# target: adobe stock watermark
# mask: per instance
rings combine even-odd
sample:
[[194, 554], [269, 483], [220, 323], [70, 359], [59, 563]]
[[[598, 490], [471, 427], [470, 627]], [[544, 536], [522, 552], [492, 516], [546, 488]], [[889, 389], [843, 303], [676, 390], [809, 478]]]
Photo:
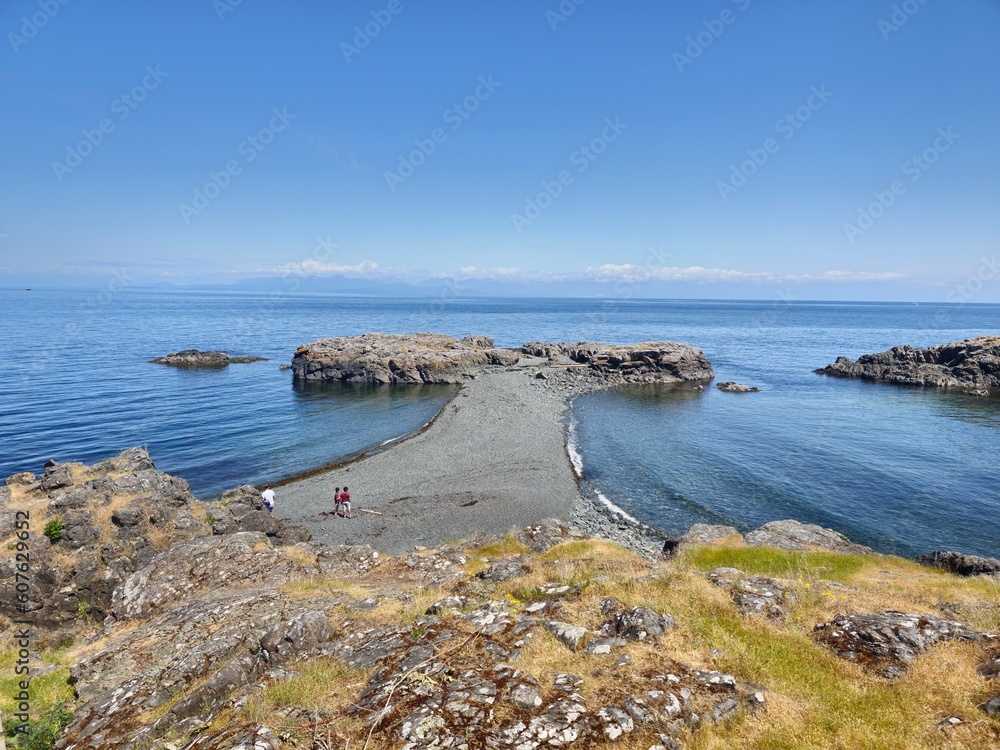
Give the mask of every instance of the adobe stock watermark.
[[[909, 185], [901, 179], [895, 179], [883, 190], [877, 190], [872, 193], [874, 201], [863, 207], [858, 207], [856, 220], [852, 223], [848, 221], [842, 225], [845, 235], [850, 244], [854, 244], [863, 235], [892, 207], [896, 204], [898, 198], [906, 193]], [[961, 134], [955, 133], [951, 126], [937, 129], [937, 136], [931, 145], [918, 154], [914, 154], [901, 165], [902, 176], [909, 178], [909, 184], [917, 183], [929, 169], [937, 162], [941, 155], [951, 149], [955, 142], [961, 138]]]
[[104, 117], [92, 128], [86, 128], [81, 132], [82, 138], [75, 144], [66, 146], [65, 159], [53, 161], [51, 165], [56, 179], [60, 183], [77, 168], [103, 143], [106, 137], [115, 131], [117, 124], [127, 119], [170, 74], [160, 70], [160, 65], [146, 67], [146, 74], [139, 83], [117, 97], [110, 103], [110, 111], [116, 118]]
[[9, 32], [7, 38], [14, 53], [18, 54], [21, 48], [38, 35], [60, 11], [62, 7], [69, 4], [70, 0], [41, 0], [37, 3], [38, 9], [29, 16], [22, 16], [21, 21], [20, 33]]
[[[674, 52], [672, 58], [679, 72], [683, 73], [685, 69], [701, 56], [724, 33], [728, 26], [735, 22], [738, 16], [732, 9], [726, 8], [721, 11], [717, 17], [703, 21], [702, 30], [693, 35], [689, 35], [686, 40], [686, 45], [683, 52]], [[729, 0], [741, 12], [747, 10], [751, 4], [751, 0]]]
[[578, 7], [584, 4], [587, 0], [561, 0], [555, 10], [550, 9], [545, 12], [545, 17], [552, 31], [557, 30], [559, 24], [568, 20], [576, 11]]
[[402, 13], [405, 8], [400, 0], [390, 0], [383, 9], [370, 11], [371, 20], [365, 22], [363, 26], [359, 25], [354, 27], [354, 35], [352, 39], [353, 44], [348, 42], [341, 42], [340, 49], [347, 63], [352, 62], [352, 58], [358, 55], [393, 22], [394, 17]]
[[219, 170], [209, 170], [208, 179], [201, 187], [193, 188], [191, 203], [178, 203], [178, 211], [185, 224], [190, 224], [191, 220], [207, 208], [231, 183], [233, 178], [242, 173], [244, 166], [253, 162], [273, 141], [277, 133], [283, 132], [296, 117], [284, 108], [272, 108], [272, 116], [267, 126], [240, 142], [236, 149], [237, 153], [243, 159], [231, 159]]
[[[716, 181], [716, 187], [723, 202], [745, 185], [750, 178], [758, 172], [782, 146], [776, 137], [769, 137], [757, 148], [746, 149], [749, 158], [738, 164], [731, 165], [730, 179]], [[774, 125], [774, 131], [785, 141], [791, 140], [797, 133], [811, 118], [814, 113], [820, 110], [833, 95], [822, 83], [818, 88], [814, 86], [810, 87], [810, 95], [803, 104], [777, 120]]]
[[213, 0], [213, 7], [219, 20], [224, 21], [226, 15], [232, 12], [242, 4], [243, 0]]
[[586, 171], [629, 126], [621, 122], [619, 116], [605, 118], [605, 125], [600, 135], [574, 150], [568, 157], [570, 165], [576, 168], [575, 172], [568, 169], [561, 170], [551, 181], [542, 180], [541, 186], [542, 190], [534, 196], [525, 198], [523, 213], [510, 213], [510, 221], [519, 235], [537, 219], [562, 195], [566, 188], [574, 183], [577, 175]]
[[393, 192], [436, 152], [439, 146], [447, 141], [450, 133], [459, 129], [478, 109], [482, 103], [489, 99], [502, 84], [494, 80], [492, 74], [485, 77], [479, 76], [477, 85], [474, 91], [460, 102], [455, 103], [446, 109], [442, 115], [443, 124], [448, 126], [448, 131], [443, 127], [435, 127], [426, 138], [419, 138], [414, 140], [415, 149], [406, 154], [399, 154], [396, 171], [386, 170], [384, 176], [388, 188]]
[[881, 34], [884, 41], [888, 41], [893, 33], [898, 32], [910, 19], [915, 14], [926, 4], [927, 0], [904, 0], [904, 2], [893, 5], [888, 19], [879, 19], [876, 25]]

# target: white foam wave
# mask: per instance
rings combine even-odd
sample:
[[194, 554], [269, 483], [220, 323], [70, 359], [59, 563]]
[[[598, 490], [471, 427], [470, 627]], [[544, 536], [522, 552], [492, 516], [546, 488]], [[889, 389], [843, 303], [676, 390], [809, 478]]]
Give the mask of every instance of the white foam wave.
[[[579, 447], [579, 438], [576, 418], [571, 416], [568, 423], [566, 449], [575, 473], [578, 479], [582, 479], [584, 470], [584, 462]], [[605, 506], [612, 512], [638, 525], [643, 526], [642, 522], [615, 504], [600, 491], [595, 490], [596, 500]]]

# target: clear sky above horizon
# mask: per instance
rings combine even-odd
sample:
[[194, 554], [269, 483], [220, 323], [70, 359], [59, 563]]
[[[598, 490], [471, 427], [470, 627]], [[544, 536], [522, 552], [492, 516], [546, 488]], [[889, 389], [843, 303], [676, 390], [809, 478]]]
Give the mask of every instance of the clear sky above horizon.
[[8, 278], [97, 279], [123, 267], [137, 280], [212, 283], [283, 273], [410, 281], [439, 277], [540, 283], [665, 282], [699, 297], [771, 295], [776, 284], [807, 284], [831, 298], [915, 298], [943, 301], [1000, 302], [1000, 0], [788, 3], [741, 0], [702, 2], [432, 2], [417, 0], [276, 3], [259, 0], [180, 0], [168, 4], [13, 0], [0, 5], [0, 96], [6, 135], [0, 142], [0, 274]]

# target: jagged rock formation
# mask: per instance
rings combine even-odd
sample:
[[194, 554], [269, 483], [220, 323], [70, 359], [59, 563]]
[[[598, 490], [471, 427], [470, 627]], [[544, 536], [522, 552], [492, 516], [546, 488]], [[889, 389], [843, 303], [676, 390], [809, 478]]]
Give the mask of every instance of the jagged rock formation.
[[267, 361], [267, 358], [256, 356], [231, 356], [227, 353], [222, 351], [203, 351], [191, 349], [168, 354], [150, 361], [150, 363], [161, 364], [181, 368], [221, 368], [233, 364], [249, 363], [259, 361]]
[[915, 657], [940, 641], [949, 639], [974, 640], [985, 638], [984, 634], [970, 629], [966, 624], [924, 614], [906, 614], [896, 611], [888, 610], [882, 613], [864, 614], [838, 617], [829, 622], [817, 624], [814, 630], [815, 638], [841, 657], [873, 669], [883, 676], [891, 678], [900, 676]]
[[520, 357], [511, 350], [494, 348], [494, 341], [484, 336], [469, 335], [459, 340], [444, 334], [424, 333], [404, 335], [368, 333], [361, 336], [321, 339], [297, 348], [291, 364], [295, 380], [336, 381], [373, 384], [398, 383], [460, 383], [487, 367], [501, 367], [515, 364]]
[[921, 349], [909, 345], [894, 347], [888, 351], [860, 356], [855, 363], [846, 357], [838, 357], [835, 363], [814, 371], [820, 374], [865, 379], [898, 384], [943, 387], [961, 387], [979, 389], [1000, 387], [1000, 336], [982, 336], [977, 338]]
[[874, 552], [871, 548], [854, 543], [838, 532], [812, 524], [806, 524], [792, 520], [781, 520], [767, 523], [757, 529], [746, 534], [744, 541], [748, 546], [767, 546], [790, 550], [826, 549], [837, 552], [868, 554]]
[[29, 601], [19, 610], [16, 594], [16, 562], [13, 555], [0, 560], [0, 614], [52, 628], [70, 625], [83, 614], [99, 621], [109, 614], [113, 593], [127, 577], [150, 562], [156, 554], [195, 537], [246, 531], [261, 531], [283, 543], [295, 543], [308, 538], [308, 532], [279, 522], [261, 509], [259, 493], [249, 486], [229, 491], [216, 503], [202, 503], [192, 494], [186, 481], [158, 471], [144, 448], [134, 448], [89, 467], [81, 464], [46, 462], [42, 476], [24, 473], [10, 477], [0, 491], [0, 537], [9, 544], [14, 534], [15, 508], [29, 513], [32, 584]]
[[917, 562], [928, 566], [940, 568], [961, 576], [984, 575], [1000, 575], [1000, 559], [981, 557], [948, 550], [939, 550], [922, 555], [917, 558]]
[[708, 380], [714, 377], [714, 371], [700, 348], [684, 344], [669, 342], [648, 342], [631, 345], [617, 345], [588, 342], [551, 344], [542, 342], [532, 342], [524, 345], [521, 350], [525, 354], [557, 360], [562, 356], [574, 363], [586, 365], [590, 372], [611, 384], [622, 383], [670, 383], [674, 382]]

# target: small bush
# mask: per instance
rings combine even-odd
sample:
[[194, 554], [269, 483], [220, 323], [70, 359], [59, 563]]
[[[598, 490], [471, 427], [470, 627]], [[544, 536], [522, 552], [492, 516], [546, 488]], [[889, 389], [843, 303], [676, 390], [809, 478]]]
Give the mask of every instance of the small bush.
[[64, 521], [60, 518], [56, 518], [51, 520], [45, 525], [43, 533], [47, 537], [54, 543], [59, 541], [62, 537], [62, 532], [65, 526]]

